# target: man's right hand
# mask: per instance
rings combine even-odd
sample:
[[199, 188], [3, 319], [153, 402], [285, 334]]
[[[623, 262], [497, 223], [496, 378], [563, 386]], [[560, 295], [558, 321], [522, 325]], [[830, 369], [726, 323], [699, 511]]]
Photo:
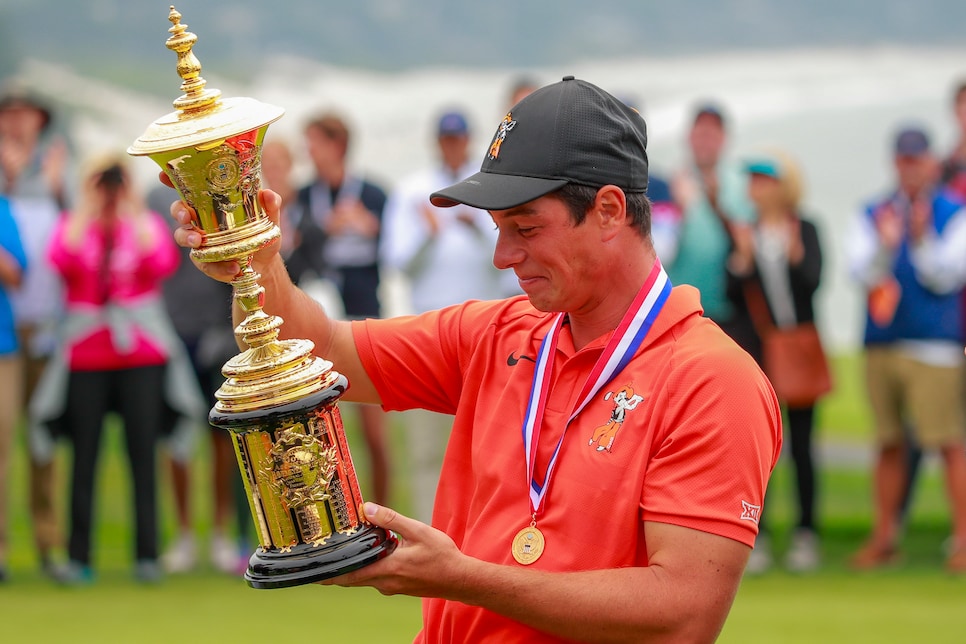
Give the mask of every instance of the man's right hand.
[[[176, 201], [171, 205], [170, 212], [179, 225], [174, 234], [175, 241], [179, 246], [191, 249], [200, 247], [204, 240], [204, 232], [198, 225], [197, 215], [189, 205], [182, 201]], [[242, 270], [239, 262], [234, 260], [222, 262], [201, 262], [192, 258], [195, 265], [208, 276], [219, 281], [229, 282]], [[281, 207], [281, 199], [277, 193], [266, 189], [260, 191], [258, 196], [265, 213], [272, 222], [279, 226]], [[252, 258], [252, 268], [260, 273], [264, 272], [262, 268], [278, 255], [281, 243], [277, 240], [256, 251]], [[166, 174], [161, 171], [160, 178], [163, 184], [174, 187]]]
[[[280, 255], [280, 241], [276, 240], [260, 249], [252, 257], [251, 267], [262, 276], [257, 281], [264, 287], [262, 305], [266, 314], [280, 316], [286, 322], [280, 333], [280, 339], [303, 338], [314, 343], [317, 355], [323, 355], [338, 366], [338, 371], [349, 379], [352, 386], [345, 399], [354, 402], [381, 404], [380, 398], [360, 359], [350, 323], [329, 318], [321, 305], [293, 284]], [[191, 249], [201, 247], [205, 234], [198, 226], [195, 212], [184, 202], [178, 201], [171, 205], [171, 214], [180, 226], [174, 232], [174, 239], [179, 246]], [[196, 266], [210, 278], [229, 283], [240, 271], [239, 261], [213, 262], [202, 262], [192, 259]], [[258, 197], [267, 217], [277, 225], [280, 221], [281, 199], [278, 194], [269, 190], [260, 190]], [[240, 324], [246, 315], [236, 300], [232, 307], [233, 324]], [[163, 175], [162, 182], [170, 186], [170, 182]]]

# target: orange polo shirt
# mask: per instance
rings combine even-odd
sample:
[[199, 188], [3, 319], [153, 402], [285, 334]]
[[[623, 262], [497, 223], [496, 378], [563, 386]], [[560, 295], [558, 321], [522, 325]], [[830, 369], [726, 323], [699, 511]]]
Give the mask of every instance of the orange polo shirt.
[[[575, 571], [648, 565], [643, 521], [656, 521], [709, 532], [753, 546], [768, 478], [779, 456], [781, 444], [780, 410], [772, 388], [752, 359], [702, 314], [696, 289], [676, 287], [632, 361], [595, 395], [568, 427], [537, 525], [546, 537], [546, 550], [530, 568], [548, 571]], [[437, 491], [433, 525], [447, 533], [465, 554], [499, 564], [518, 566], [511, 554], [511, 539], [531, 521], [522, 429], [538, 349], [555, 316], [535, 310], [524, 296], [496, 302], [471, 302], [418, 316], [355, 322], [354, 335], [362, 361], [387, 410], [421, 408], [456, 415]], [[552, 360], [552, 377], [535, 470], [541, 478], [588, 374], [611, 336], [607, 333], [577, 352], [565, 323]], [[484, 609], [437, 599], [425, 599], [423, 605], [424, 628], [416, 642], [553, 642], [558, 640]], [[630, 401], [641, 400], [620, 410], [617, 400]]]

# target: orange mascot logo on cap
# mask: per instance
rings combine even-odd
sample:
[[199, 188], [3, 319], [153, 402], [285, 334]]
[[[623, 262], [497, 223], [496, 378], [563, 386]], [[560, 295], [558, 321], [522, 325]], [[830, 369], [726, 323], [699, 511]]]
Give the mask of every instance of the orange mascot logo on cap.
[[489, 158], [494, 160], [498, 158], [502, 144], [506, 138], [509, 131], [513, 129], [517, 122], [512, 119], [512, 115], [508, 112], [500, 124], [493, 141], [489, 149]]

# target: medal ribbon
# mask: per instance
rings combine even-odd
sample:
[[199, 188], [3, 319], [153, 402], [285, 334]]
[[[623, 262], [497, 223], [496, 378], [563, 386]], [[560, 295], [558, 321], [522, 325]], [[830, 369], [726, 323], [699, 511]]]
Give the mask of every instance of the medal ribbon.
[[672, 286], [660, 262], [656, 261], [654, 267], [595, 364], [580, 394], [548, 464], [543, 486], [539, 484], [534, 475], [537, 450], [551, 379], [551, 365], [565, 314], [558, 314], [547, 336], [543, 339], [536, 359], [532, 384], [522, 430], [527, 467], [531, 513], [535, 518], [543, 503], [567, 428], [570, 423], [602, 388], [621, 372], [637, 351], [671, 292]]

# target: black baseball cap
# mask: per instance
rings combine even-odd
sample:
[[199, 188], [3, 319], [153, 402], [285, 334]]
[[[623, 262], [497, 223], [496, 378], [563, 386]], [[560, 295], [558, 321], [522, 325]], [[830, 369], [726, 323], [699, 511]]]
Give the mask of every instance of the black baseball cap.
[[612, 184], [629, 193], [644, 193], [648, 184], [648, 169], [646, 125], [640, 114], [607, 92], [588, 82], [568, 76], [561, 81], [534, 91], [514, 106], [501, 121], [484, 158], [479, 172], [458, 183], [432, 194], [430, 200], [435, 206], [446, 207], [463, 204], [487, 210], [504, 210], [529, 202], [571, 183], [595, 187]]

